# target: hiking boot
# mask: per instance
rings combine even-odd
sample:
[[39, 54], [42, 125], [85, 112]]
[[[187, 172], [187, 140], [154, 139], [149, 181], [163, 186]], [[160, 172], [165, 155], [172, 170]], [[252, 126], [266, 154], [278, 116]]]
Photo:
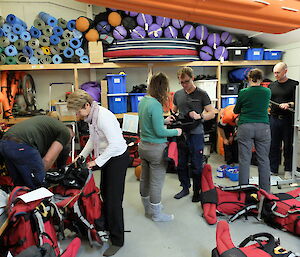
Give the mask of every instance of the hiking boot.
[[189, 193], [189, 189], [184, 189], [184, 187], [181, 191], [174, 196], [175, 199], [181, 199], [183, 197], [187, 196]]

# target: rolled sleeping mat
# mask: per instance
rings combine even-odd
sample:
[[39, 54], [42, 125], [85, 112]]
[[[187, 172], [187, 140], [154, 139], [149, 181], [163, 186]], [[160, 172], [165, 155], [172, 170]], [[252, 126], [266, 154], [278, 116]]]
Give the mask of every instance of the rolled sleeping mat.
[[111, 26], [116, 27], [120, 25], [121, 25], [122, 18], [120, 14], [117, 12], [111, 12], [108, 16], [107, 18], [108, 22]]
[[53, 28], [53, 34], [57, 36], [62, 36], [64, 31], [62, 27], [56, 26], [54, 27]]
[[20, 37], [12, 32], [8, 33], [8, 36], [7, 37], [11, 43], [16, 42], [19, 38]]
[[40, 43], [39, 44], [39, 39], [35, 38], [33, 38], [28, 41], [28, 46], [32, 48], [33, 49], [37, 49], [39, 47]]
[[5, 22], [5, 21], [4, 17], [0, 16], [0, 27], [2, 27]]
[[75, 55], [71, 57], [70, 61], [73, 63], [79, 63], [80, 61], [80, 57], [76, 55]]
[[135, 27], [131, 32], [131, 38], [136, 39], [141, 38], [145, 38], [147, 34], [143, 27], [139, 26]]
[[94, 22], [90, 19], [86, 17], [82, 16], [80, 17], [78, 17], [75, 22], [75, 27], [78, 31], [82, 32], [86, 32], [87, 31], [92, 27], [93, 23]]
[[12, 25], [15, 24], [19, 24], [25, 28], [26, 30], [27, 28], [27, 27], [26, 23], [14, 15], [13, 14], [9, 14], [8, 16], [7, 14], [6, 21], [6, 22]]
[[64, 30], [62, 37], [62, 38], [67, 39], [71, 39], [73, 37], [73, 33], [72, 32], [68, 30]]
[[53, 36], [50, 36], [50, 44], [53, 45], [58, 45], [58, 44], [60, 41], [61, 40], [59, 36], [55, 35], [51, 35]]
[[38, 64], [39, 62], [38, 58], [37, 58], [33, 56], [31, 58], [30, 56], [29, 63], [32, 64]]
[[38, 48], [34, 50], [34, 57], [35, 57], [39, 59], [42, 58], [40, 57], [44, 55], [44, 54], [41, 48]]
[[187, 24], [183, 27], [182, 32], [183, 36], [188, 40], [190, 40], [194, 39], [195, 35], [195, 30], [194, 26], [190, 24]]
[[113, 30], [113, 37], [117, 40], [121, 40], [126, 38], [127, 36], [127, 31], [124, 27], [124, 26], [121, 25], [121, 26], [114, 27], [116, 28]]
[[69, 42], [70, 47], [74, 48], [72, 49], [76, 49], [80, 47], [81, 47], [82, 43], [82, 42], [81, 40], [76, 38], [72, 38]]
[[48, 37], [50, 37], [53, 33], [53, 28], [51, 26], [47, 25], [42, 29], [43, 34]]
[[29, 57], [30, 58], [33, 56], [34, 52], [34, 51], [30, 46], [26, 45], [22, 50], [23, 54]]
[[39, 38], [42, 34], [42, 32], [38, 29], [36, 27], [32, 26], [29, 31], [32, 37], [35, 38]]
[[14, 45], [10, 45], [6, 47], [4, 51], [7, 56], [15, 56], [19, 53], [18, 52], [15, 46]]
[[76, 25], [76, 21], [74, 20], [69, 20], [67, 24], [67, 29], [71, 31], [73, 31], [75, 29]]
[[209, 34], [208, 29], [206, 26], [202, 25], [198, 25], [195, 30], [196, 36], [196, 38], [200, 41], [200, 45], [203, 45], [203, 41], [205, 41], [208, 37]]
[[69, 41], [65, 39], [63, 39], [59, 42], [58, 47], [60, 50], [64, 50], [69, 47]]
[[50, 46], [50, 38], [44, 35], [42, 35], [39, 39], [40, 45], [43, 46]]
[[[128, 16], [128, 17], [123, 18], [121, 23], [126, 29], [130, 30], [134, 29], [137, 25], [137, 23], [135, 19], [131, 17]], [[106, 34], [110, 33], [108, 32], [111, 32], [106, 30], [102, 33]], [[97, 27], [99, 24], [98, 22], [98, 24]], [[98, 28], [97, 30], [99, 31]], [[101, 22], [100, 23], [101, 25]]]
[[228, 58], [228, 49], [227, 51], [226, 47], [222, 46], [219, 46], [219, 48], [218, 46], [214, 52], [214, 55], [217, 60], [222, 61], [227, 60]]
[[64, 49], [63, 54], [65, 57], [70, 59], [73, 55], [74, 57], [74, 50], [70, 47], [66, 47], [68, 48]]
[[0, 47], [8, 47], [6, 46], [10, 45], [9, 39], [6, 37], [2, 36], [1, 38], [0, 36]]
[[[99, 39], [103, 41], [102, 42], [107, 44], [109, 45], [113, 43], [114, 39], [112, 36], [104, 34], [101, 34], [99, 38], [101, 38]], [[146, 36], [146, 31], [145, 34]], [[138, 25], [137, 27], [139, 27]]]
[[25, 55], [22, 53], [18, 53], [17, 57], [16, 57], [18, 65], [19, 64], [28, 64], [29, 62], [29, 57]]
[[221, 44], [221, 38], [219, 33], [213, 33], [209, 34], [209, 35], [207, 39], [207, 42], [208, 46], [209, 46], [215, 49]]
[[62, 63], [63, 60], [62, 59], [60, 55], [56, 54], [52, 57], [52, 61], [54, 64], [58, 64]]
[[25, 41], [28, 42], [31, 38], [31, 36], [29, 32], [28, 31], [24, 31], [20, 34], [20, 38]]
[[4, 34], [3, 30], [2, 29], [1, 27], [0, 30], [0, 36], [1, 38]]
[[39, 15], [40, 18], [48, 25], [53, 26], [51, 27], [57, 26], [57, 22], [58, 22], [56, 18], [55, 18], [49, 14], [44, 12], [40, 12]]
[[177, 38], [178, 36], [178, 30], [172, 26], [171, 25], [169, 26], [168, 27], [164, 29], [164, 37], [169, 38]]
[[150, 15], [145, 14], [141, 13], [139, 15], [138, 13], [137, 19], [137, 23], [147, 31], [148, 31], [149, 27], [153, 22], [153, 17]]
[[75, 51], [75, 55], [79, 56], [79, 57], [83, 56], [85, 52], [84, 52], [83, 48], [79, 47], [81, 48], [77, 48]]
[[158, 16], [156, 18], [156, 24], [160, 25], [160, 27], [164, 28], [169, 26], [171, 21], [171, 19], [169, 18]]
[[111, 27], [110, 23], [109, 25], [107, 21], [100, 21], [97, 25], [96, 27], [97, 31], [101, 34], [107, 34], [111, 31]]
[[45, 56], [41, 56], [39, 60], [39, 63], [42, 64], [51, 64], [52, 63], [52, 59], [51, 56], [47, 55], [43, 55]]
[[52, 45], [50, 46], [50, 50], [53, 55], [57, 55], [61, 53], [61, 51], [58, 46]]
[[34, 27], [35, 27], [40, 30], [42, 30], [46, 25], [44, 21], [40, 18], [36, 18], [34, 21]]
[[19, 35], [26, 29], [20, 24], [13, 24], [12, 27], [12, 32], [18, 35]]
[[4, 53], [1, 53], [0, 56], [0, 65], [4, 65], [6, 60], [6, 57]]
[[184, 27], [185, 23], [183, 20], [176, 19], [172, 19], [171, 22], [173, 27], [177, 28], [175, 29], [180, 29]]
[[125, 14], [128, 15], [132, 17], [136, 17], [139, 13], [137, 12], [129, 11], [125, 11]]
[[214, 53], [213, 49], [209, 46], [205, 46], [201, 47], [201, 48], [199, 52], [200, 59], [204, 61], [209, 61], [213, 58], [214, 54]]
[[75, 29], [73, 31], [73, 36], [74, 38], [78, 38], [78, 39], [82, 38], [83, 35], [82, 32], [79, 31]]
[[233, 38], [231, 34], [228, 32], [225, 31], [221, 33], [221, 41], [226, 45], [230, 44], [231, 43]]
[[151, 38], [160, 38], [162, 36], [163, 32], [162, 28], [161, 28], [158, 24], [154, 23], [150, 25], [148, 31], [148, 36]]
[[44, 47], [41, 47], [42, 51], [43, 51], [44, 55], [51, 55], [51, 52], [50, 47], [46, 46], [42, 46]]
[[18, 64], [17, 63], [17, 57], [15, 56], [6, 56], [5, 64], [10, 65]]
[[84, 55], [80, 57], [80, 62], [83, 63], [89, 63], [89, 57], [86, 55]]
[[67, 27], [67, 23], [69, 23], [65, 20], [66, 19], [60, 18], [58, 20], [58, 24], [57, 22], [58, 26], [59, 26], [64, 29], [68, 28]]
[[14, 46], [18, 49], [16, 50], [21, 50], [27, 45], [25, 41], [21, 39], [18, 39], [18, 40], [14, 42]]
[[3, 32], [7, 32], [8, 33], [12, 31], [12, 26], [10, 24], [6, 23], [4, 24], [3, 24], [2, 28]]

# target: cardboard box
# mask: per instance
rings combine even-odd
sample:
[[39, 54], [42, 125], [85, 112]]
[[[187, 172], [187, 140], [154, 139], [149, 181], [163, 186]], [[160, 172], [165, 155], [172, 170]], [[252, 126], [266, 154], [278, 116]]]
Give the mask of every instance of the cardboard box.
[[90, 63], [102, 63], [104, 62], [103, 57], [103, 49], [102, 42], [100, 41], [96, 42], [88, 42], [89, 50], [89, 55]]

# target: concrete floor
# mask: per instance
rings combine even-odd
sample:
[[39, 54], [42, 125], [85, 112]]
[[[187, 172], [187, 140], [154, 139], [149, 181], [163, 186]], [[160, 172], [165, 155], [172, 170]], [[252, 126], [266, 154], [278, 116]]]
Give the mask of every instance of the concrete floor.
[[[177, 175], [168, 173], [163, 190], [162, 201], [164, 205], [164, 211], [175, 215], [174, 221], [165, 223], [156, 223], [145, 217], [139, 194], [139, 183], [136, 179], [133, 168], [129, 168], [127, 173], [126, 182], [126, 187], [124, 203], [125, 229], [125, 244], [115, 256], [126, 257], [211, 257], [211, 251], [215, 246], [215, 225], [208, 225], [202, 217], [202, 209], [200, 203], [191, 203], [191, 194], [179, 200], [173, 198], [174, 194], [180, 190]], [[231, 234], [233, 242], [237, 245], [245, 238], [252, 234], [260, 232], [268, 232], [281, 239], [282, 246], [289, 250], [300, 253], [300, 242], [299, 238], [289, 233], [278, 230], [259, 222], [254, 217], [249, 217], [248, 220], [242, 218], [230, 224]], [[214, 182], [221, 185], [234, 185], [238, 182], [232, 182], [226, 178], [220, 179], [216, 178], [216, 169], [219, 165], [224, 164], [223, 157], [213, 153], [209, 160], [214, 172]], [[102, 248], [95, 246], [91, 249], [87, 241], [83, 241], [82, 246], [78, 254], [81, 257], [97, 257], [101, 255], [107, 247], [106, 243]], [[272, 192], [282, 192], [292, 190], [288, 187], [284, 187], [281, 191], [272, 186]], [[251, 167], [251, 176], [257, 176], [257, 167]], [[95, 171], [95, 178], [99, 181], [99, 171]], [[62, 245], [66, 245], [65, 241]]]

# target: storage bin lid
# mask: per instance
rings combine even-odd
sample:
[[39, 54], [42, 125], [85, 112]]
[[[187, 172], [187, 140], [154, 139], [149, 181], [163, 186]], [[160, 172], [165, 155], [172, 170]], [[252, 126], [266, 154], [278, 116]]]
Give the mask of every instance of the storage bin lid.
[[247, 46], [243, 47], [226, 47], [227, 50], [246, 50], [250, 47], [245, 47]]
[[264, 49], [264, 51], [268, 51], [277, 52], [284, 52], [282, 50], [276, 49]]
[[110, 77], [115, 77], [118, 76], [116, 77], [123, 76], [127, 76], [127, 74], [108, 74], [105, 76]]

